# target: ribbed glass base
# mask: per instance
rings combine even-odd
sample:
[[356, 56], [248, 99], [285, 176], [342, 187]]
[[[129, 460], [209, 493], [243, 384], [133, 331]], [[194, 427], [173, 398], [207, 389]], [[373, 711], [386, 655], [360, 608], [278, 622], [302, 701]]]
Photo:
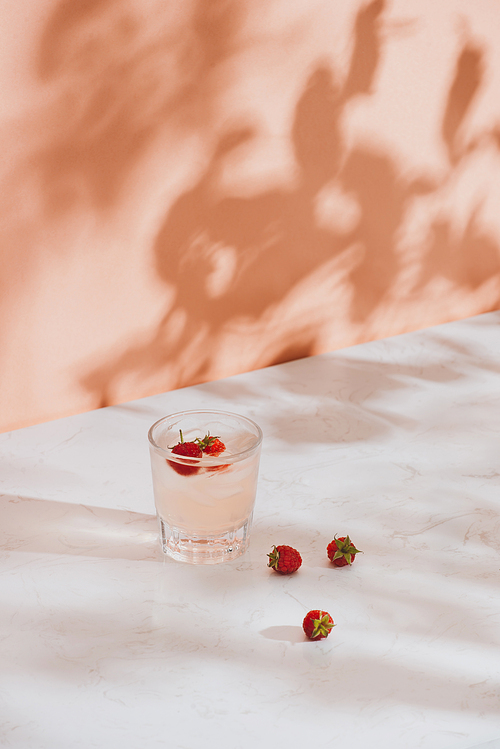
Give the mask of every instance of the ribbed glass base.
[[232, 560], [242, 555], [249, 545], [249, 532], [252, 518], [250, 517], [243, 525], [236, 529], [218, 536], [190, 536], [183, 530], [168, 526], [162, 518], [158, 517], [160, 529], [160, 542], [163, 553], [176, 560], [192, 564], [217, 564]]

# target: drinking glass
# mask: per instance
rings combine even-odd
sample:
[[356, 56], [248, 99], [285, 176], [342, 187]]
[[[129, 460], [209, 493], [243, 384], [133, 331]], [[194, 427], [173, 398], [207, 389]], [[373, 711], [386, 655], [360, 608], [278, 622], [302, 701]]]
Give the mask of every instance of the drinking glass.
[[[256, 494], [262, 435], [260, 427], [250, 419], [237, 414], [213, 410], [193, 410], [171, 414], [154, 423], [148, 432], [155, 504], [160, 528], [160, 541], [163, 552], [174, 559], [195, 564], [214, 564], [237, 558], [247, 549]], [[217, 458], [204, 453], [201, 458], [185, 457], [172, 452], [172, 448], [180, 442], [203, 440], [207, 435], [219, 438], [226, 448]]]

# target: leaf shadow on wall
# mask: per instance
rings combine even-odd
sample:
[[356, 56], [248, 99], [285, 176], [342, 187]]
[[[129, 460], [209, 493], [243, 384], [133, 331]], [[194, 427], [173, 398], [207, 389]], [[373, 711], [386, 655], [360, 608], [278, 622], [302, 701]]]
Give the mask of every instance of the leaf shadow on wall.
[[116, 205], [128, 177], [144, 156], [157, 135], [173, 122], [188, 129], [199, 128], [201, 122], [209, 120], [217, 88], [218, 71], [235, 51], [235, 40], [243, 18], [243, 6], [234, 0], [197, 1], [179, 30], [168, 4], [162, 9], [153, 9], [159, 17], [145, 20], [129, 6], [116, 0], [64, 0], [56, 8], [45, 29], [38, 54], [38, 77], [47, 85], [55, 84], [63, 93], [55, 102], [53, 118], [49, 125], [55, 136], [29, 163], [40, 175], [47, 214], [56, 216], [80, 203], [89, 204], [100, 213]]
[[[63, 256], [78, 252], [83, 267], [89, 259], [81, 250], [80, 234], [95, 231], [96, 220], [114, 218], [113, 212], [121, 210], [134, 174], [148, 159], [157, 139], [174, 130], [192, 133], [208, 126], [220, 88], [219, 77], [237, 47], [236, 39], [244, 17], [244, 4], [235, 0], [195, 0], [184, 7], [174, 2], [153, 2], [145, 13], [138, 4], [113, 0], [59, 0], [49, 16], [31, 63], [40, 96], [33, 96], [33, 106], [1, 131], [7, 152], [10, 147], [15, 157], [6, 160], [1, 178], [2, 210], [0, 217], [0, 254], [5, 271], [0, 281], [0, 336], [11, 336], [12, 314], [29, 283], [34, 284], [41, 268], [52, 265], [52, 256]], [[45, 419], [59, 414], [56, 403], [39, 405]], [[81, 332], [77, 324], [74, 337]], [[90, 366], [95, 367], [95, 355]]]
[[[397, 243], [410, 203], [416, 195], [434, 195], [453, 179], [461, 162], [470, 156], [471, 148], [461, 146], [461, 129], [479, 89], [484, 74], [481, 49], [467, 41], [459, 55], [443, 118], [442, 137], [449, 156], [449, 169], [440, 183], [425, 176], [408, 181], [394, 155], [373, 146], [357, 145], [350, 151], [342, 136], [340, 122], [348, 103], [355, 97], [371, 95], [382, 51], [381, 19], [386, 2], [377, 0], [360, 9], [355, 23], [352, 59], [344, 84], [339, 84], [330, 66], [322, 62], [316, 65], [296, 106], [291, 135], [297, 167], [297, 180], [291, 189], [275, 188], [250, 197], [220, 196], [216, 186], [227, 162], [256, 135], [250, 126], [230, 130], [222, 135], [207, 167], [194, 187], [179, 197], [169, 211], [155, 241], [154, 254], [158, 276], [177, 296], [152, 337], [89, 373], [82, 381], [101, 406], [115, 402], [114, 390], [121, 377], [131, 374], [141, 380], [166, 365], [176, 370], [175, 388], [213, 379], [218, 343], [231, 327], [241, 322], [272, 326], [272, 313], [306, 280], [354, 246], [361, 249], [346, 275], [351, 295], [349, 321], [362, 325], [392, 296], [404, 267]], [[422, 262], [413, 293], [419, 293], [424, 302], [426, 285], [440, 275], [464, 290], [477, 288], [500, 273], [499, 251], [496, 242], [482, 231], [475, 213], [458, 239], [449, 219], [438, 217], [432, 225], [432, 242]], [[318, 353], [316, 323], [305, 318], [286, 330], [278, 330], [273, 340], [254, 352], [253, 368]], [[333, 187], [356, 204], [358, 216], [344, 229], [318, 221], [318, 203]]]
[[[312, 71], [296, 107], [291, 135], [297, 168], [296, 186], [291, 190], [277, 189], [248, 198], [225, 197], [218, 200], [213, 188], [231, 150], [239, 145], [233, 134], [229, 136], [229, 150], [223, 141], [206, 173], [195, 188], [181, 197], [173, 207], [158, 235], [155, 247], [156, 264], [160, 278], [177, 289], [177, 303], [187, 316], [186, 335], [191, 339], [208, 320], [207, 340], [216, 340], [230, 320], [249, 319], [256, 321], [281, 302], [303, 279], [340, 254], [353, 241], [350, 233], [322, 227], [317, 218], [317, 202], [322, 190], [338, 177], [346, 149], [341, 133], [340, 122], [345, 106], [353, 96], [370, 93], [380, 56], [381, 43], [378, 32], [378, 19], [384, 8], [384, 0], [376, 0], [359, 11], [356, 22], [354, 48], [350, 69], [344, 86], [340, 85], [330, 67], [321, 63]], [[315, 327], [305, 321], [284, 343], [280, 342], [264, 363], [269, 364], [309, 355], [315, 351]], [[219, 289], [209, 282], [217, 270], [213, 257], [225, 252], [228, 258], [233, 257], [232, 272]], [[210, 371], [211, 353], [208, 346], [197, 371], [189, 374], [197, 380], [204, 380]]]
[[[113, 380], [124, 372], [153, 370], [167, 360], [178, 364], [177, 386], [209, 379], [213, 356], [213, 347], [230, 322], [243, 319], [258, 321], [277, 305], [306, 277], [346, 249], [351, 240], [349, 233], [323, 228], [316, 219], [318, 193], [338, 175], [345, 152], [339, 122], [346, 104], [353, 96], [370, 93], [380, 54], [377, 23], [384, 6], [383, 0], [376, 0], [358, 13], [353, 59], [346, 83], [341, 87], [329, 66], [320, 62], [311, 73], [297, 106], [291, 135], [297, 166], [297, 180], [293, 190], [275, 189], [250, 197], [218, 197], [216, 186], [227, 160], [256, 135], [250, 127], [235, 129], [223, 134], [204, 173], [194, 187], [179, 198], [170, 209], [158, 234], [154, 248], [156, 266], [160, 279], [177, 291], [175, 304], [162, 321], [154, 337], [144, 345], [133, 347], [116, 360], [89, 374], [84, 381], [85, 387], [98, 394], [101, 406], [112, 402]], [[297, 326], [288, 340], [277, 342], [269, 356], [257, 366], [306, 356], [314, 352], [315, 338], [314, 325], [306, 322]], [[171, 332], [179, 320], [181, 330], [173, 344]], [[200, 342], [192, 356], [185, 356], [193, 341]]]
[[[500, 266], [498, 242], [483, 228], [480, 218], [481, 209], [485, 198], [477, 200], [472, 209], [460, 236], [450, 221], [438, 215], [431, 224], [431, 240], [415, 286], [415, 293], [421, 293], [434, 277], [442, 277], [464, 290], [477, 290], [486, 280], [499, 276]], [[470, 41], [466, 41], [457, 60], [454, 77], [449, 92], [443, 117], [441, 133], [450, 164], [450, 169], [445, 181], [450, 182], [459, 172], [460, 167], [473, 155], [492, 146], [500, 152], [500, 144], [495, 137], [496, 131], [482, 133], [469, 144], [464, 144], [461, 133], [466, 117], [471, 113], [474, 101], [479, 92], [486, 73], [483, 50]], [[497, 309], [500, 302], [499, 297], [490, 309]]]

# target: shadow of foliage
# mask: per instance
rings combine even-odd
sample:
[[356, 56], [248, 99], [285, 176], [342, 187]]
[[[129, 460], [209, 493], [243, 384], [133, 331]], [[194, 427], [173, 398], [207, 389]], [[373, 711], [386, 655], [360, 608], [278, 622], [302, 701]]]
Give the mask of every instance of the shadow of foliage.
[[[449, 170], [438, 184], [432, 178], [407, 179], [394, 155], [372, 145], [347, 146], [340, 124], [350, 100], [373, 93], [383, 48], [382, 26], [385, 0], [373, 0], [358, 11], [353, 30], [353, 52], [343, 84], [328, 64], [317, 62], [296, 105], [291, 134], [297, 174], [293, 187], [269, 189], [248, 197], [221, 196], [216, 188], [227, 161], [256, 137], [250, 126], [223, 132], [202, 175], [193, 187], [180, 196], [170, 208], [154, 242], [154, 260], [159, 279], [176, 292], [174, 302], [151, 336], [87, 373], [81, 381], [100, 406], [115, 402], [114, 390], [120, 379], [131, 375], [143, 380], [167, 366], [176, 373], [171, 388], [194, 384], [212, 379], [218, 343], [231, 326], [243, 322], [265, 326], [273, 311], [301, 285], [351, 248], [358, 248], [346, 277], [350, 292], [349, 322], [362, 325], [391, 298], [403, 269], [398, 240], [413, 198], [420, 195], [434, 196], [454, 179], [461, 164], [475, 146], [462, 147], [459, 135], [485, 75], [482, 49], [467, 40], [459, 54], [443, 117], [441, 135], [449, 157]], [[410, 293], [425, 298], [426, 287], [437, 277], [448, 279], [467, 292], [500, 275], [499, 249], [494, 239], [483, 232], [478, 219], [479, 206], [458, 239], [449, 218], [438, 218], [431, 227], [431, 243]], [[229, 2], [215, 19], [204, 16], [200, 4], [195, 28], [206, 29], [202, 47], [203, 69], [207, 70], [231, 52], [231, 42], [239, 21], [237, 12]], [[261, 366], [317, 352], [318, 339], [314, 324], [303, 318], [293, 330], [277, 331], [272, 352], [269, 347], [255, 352], [254, 366]], [[333, 190], [356, 205], [357, 213], [343, 227], [318, 221], [318, 203]], [[207, 88], [207, 77], [195, 85], [197, 102], [204, 107], [201, 88]], [[191, 95], [189, 85], [177, 101]]]

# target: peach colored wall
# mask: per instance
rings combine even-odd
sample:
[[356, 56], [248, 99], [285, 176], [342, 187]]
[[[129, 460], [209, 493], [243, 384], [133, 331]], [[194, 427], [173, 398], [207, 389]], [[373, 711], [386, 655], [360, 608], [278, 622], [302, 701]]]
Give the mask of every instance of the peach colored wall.
[[0, 429], [8, 429], [414, 329], [498, 308], [500, 299], [500, 19], [499, 0], [373, 0], [59, 0], [3, 0], [0, 54], [1, 208]]

